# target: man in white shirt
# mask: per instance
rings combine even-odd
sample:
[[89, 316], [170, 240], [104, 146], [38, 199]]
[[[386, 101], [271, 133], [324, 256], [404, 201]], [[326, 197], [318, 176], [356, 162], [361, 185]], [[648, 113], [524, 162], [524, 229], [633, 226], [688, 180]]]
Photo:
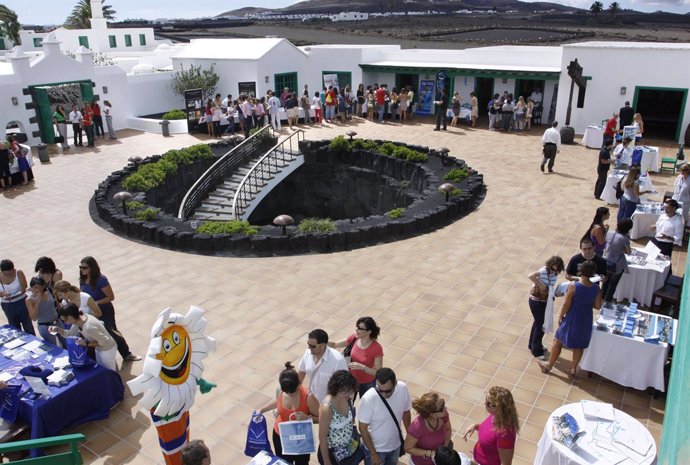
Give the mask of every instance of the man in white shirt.
[[682, 164], [681, 173], [676, 179], [674, 186], [674, 192], [672, 198], [682, 204], [682, 218], [686, 223], [690, 220], [689, 216], [690, 208], [690, 164]]
[[629, 166], [632, 162], [633, 148], [630, 144], [633, 139], [626, 137], [623, 141], [614, 148], [614, 159], [617, 161], [617, 165], [627, 165]]
[[554, 121], [551, 128], [547, 129], [543, 135], [542, 139], [543, 149], [543, 159], [540, 168], [542, 172], [544, 172], [544, 168], [548, 160], [548, 169], [549, 173], [553, 173], [553, 168], [556, 155], [560, 150], [561, 142], [561, 138], [559, 130], [557, 128], [559, 122]]
[[232, 105], [233, 102], [231, 93], [230, 95], [229, 93], [226, 98], [222, 100], [221, 105], [221, 109], [223, 112], [227, 112], [228, 107]]
[[[360, 432], [365, 445], [365, 465], [397, 465], [399, 456], [399, 452], [403, 445], [403, 439], [400, 424], [401, 420], [407, 432], [411, 419], [410, 410], [412, 406], [408, 388], [404, 382], [396, 380], [396, 376], [392, 369], [383, 367], [376, 372], [376, 387], [367, 391], [362, 397], [357, 414]], [[395, 416], [395, 421], [386, 405], [386, 402]]]
[[245, 138], [249, 137], [250, 130], [254, 128], [253, 108], [249, 98], [245, 95], [240, 95], [241, 103], [241, 110], [245, 118], [244, 129]]
[[652, 228], [656, 231], [655, 237], [651, 240], [661, 251], [662, 254], [671, 257], [674, 244], [681, 246], [683, 237], [684, 227], [683, 221], [680, 215], [676, 212], [679, 206], [677, 200], [669, 199], [664, 206], [664, 213], [661, 214], [656, 223]]
[[273, 92], [269, 90], [267, 93], [269, 96], [268, 102], [270, 119], [271, 124], [276, 131], [281, 131], [281, 122], [279, 114], [281, 103], [280, 99], [275, 96]]
[[308, 348], [300, 361], [298, 369], [298, 374], [301, 382], [308, 375], [309, 379], [308, 388], [316, 397], [320, 402], [324, 400], [327, 394], [327, 389], [328, 383], [333, 373], [339, 370], [348, 370], [347, 364], [341, 353], [334, 349], [327, 346], [328, 342], [328, 335], [323, 329], [315, 329], [308, 334], [307, 344]]
[[539, 87], [538, 87], [531, 93], [530, 97], [536, 108], [537, 107], [541, 107], [542, 105], [543, 96]]
[[82, 133], [81, 122], [83, 118], [81, 113], [76, 105], [72, 105], [72, 111], [69, 113], [68, 118], [73, 127], [74, 139], [74, 146], [83, 146]]

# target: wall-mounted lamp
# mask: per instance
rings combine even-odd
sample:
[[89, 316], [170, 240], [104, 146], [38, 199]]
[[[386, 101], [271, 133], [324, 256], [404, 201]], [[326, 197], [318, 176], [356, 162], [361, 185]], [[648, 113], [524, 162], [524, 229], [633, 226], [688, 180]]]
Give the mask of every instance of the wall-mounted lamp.
[[107, 94], [108, 92], [108, 88], [107, 86], [103, 86], [102, 89], [103, 94]]
[[267, 74], [265, 77], [265, 83], [269, 83], [270, 78], [269, 77]]
[[14, 105], [18, 105], [18, 98], [13, 96], [14, 97], [11, 97], [12, 104]]
[[503, 84], [507, 84], [507, 78], [503, 78], [502, 81]]
[[627, 91], [626, 87], [621, 87], [620, 90], [620, 95], [626, 95], [626, 91]]

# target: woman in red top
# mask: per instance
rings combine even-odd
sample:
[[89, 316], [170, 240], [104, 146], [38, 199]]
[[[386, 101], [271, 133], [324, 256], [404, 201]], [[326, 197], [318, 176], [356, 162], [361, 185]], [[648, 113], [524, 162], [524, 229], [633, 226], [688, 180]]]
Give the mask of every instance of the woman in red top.
[[360, 398], [369, 389], [375, 386], [375, 377], [377, 370], [381, 368], [383, 364], [383, 350], [377, 339], [380, 333], [380, 329], [372, 317], [363, 317], [357, 320], [356, 327], [356, 332], [343, 340], [330, 344], [332, 348], [346, 347], [350, 347], [350, 360], [347, 360], [349, 369], [359, 384], [359, 392]]
[[478, 431], [478, 441], [474, 448], [473, 454], [475, 462], [484, 465], [510, 465], [513, 460], [516, 436], [519, 431], [519, 422], [515, 404], [511, 392], [503, 387], [495, 386], [490, 388], [485, 399], [485, 407], [489, 416], [480, 424], [473, 424], [466, 431], [464, 435], [465, 441], [474, 431]]
[[277, 415], [273, 430], [273, 441], [275, 454], [290, 464], [299, 465], [309, 465], [310, 454], [298, 455], [282, 455], [282, 447], [279, 434], [279, 423], [289, 421], [301, 421], [311, 419], [316, 423], [318, 423], [319, 403], [315, 395], [302, 386], [297, 372], [290, 362], [286, 362], [285, 368], [279, 375], [280, 390], [276, 399], [268, 403], [254, 413], [262, 414], [273, 409], [277, 409]]
[[215, 137], [213, 121], [213, 101], [209, 98], [206, 105], [205, 110], [205, 121], [207, 124], [208, 133], [210, 137]]
[[98, 104], [98, 100], [94, 99], [92, 107], [93, 113], [93, 118], [95, 137], [99, 136], [103, 137], [105, 136], [103, 122], [100, 105]]
[[82, 120], [82, 124], [87, 135], [88, 147], [94, 147], [94, 138], [93, 117], [94, 113], [92, 108], [89, 102], [85, 102], [82, 114], [83, 118]]
[[418, 414], [410, 423], [404, 443], [404, 449], [411, 457], [411, 464], [416, 465], [434, 465], [433, 457], [438, 446], [449, 446], [452, 434], [452, 428], [448, 411], [445, 405], [445, 401], [436, 392], [428, 392], [412, 402], [412, 406]]

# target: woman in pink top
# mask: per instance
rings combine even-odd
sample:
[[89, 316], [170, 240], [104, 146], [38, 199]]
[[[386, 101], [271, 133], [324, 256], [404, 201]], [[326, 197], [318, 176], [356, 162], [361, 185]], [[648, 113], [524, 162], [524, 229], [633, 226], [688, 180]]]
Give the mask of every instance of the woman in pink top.
[[473, 424], [466, 431], [464, 435], [465, 441], [476, 430], [478, 434], [478, 439], [473, 452], [474, 461], [480, 465], [511, 465], [513, 460], [516, 435], [519, 430], [518, 416], [511, 392], [503, 387], [493, 386], [489, 391], [485, 400], [485, 406], [489, 416], [480, 424]]
[[[380, 330], [372, 317], [362, 317], [357, 320], [356, 327], [356, 332], [345, 339], [331, 344], [332, 348], [347, 347], [351, 348], [349, 352], [348, 368], [358, 382], [360, 399], [366, 391], [375, 386], [375, 377], [377, 370], [381, 368], [383, 364], [383, 350], [381, 345], [377, 341]], [[346, 351], [344, 356], [348, 356]]]
[[445, 401], [437, 393], [429, 392], [412, 402], [412, 406], [418, 414], [412, 421], [407, 429], [407, 435], [404, 442], [404, 451], [410, 455], [414, 465], [434, 465], [433, 457], [438, 446], [448, 446], [451, 439], [452, 430], [448, 412], [445, 407]]

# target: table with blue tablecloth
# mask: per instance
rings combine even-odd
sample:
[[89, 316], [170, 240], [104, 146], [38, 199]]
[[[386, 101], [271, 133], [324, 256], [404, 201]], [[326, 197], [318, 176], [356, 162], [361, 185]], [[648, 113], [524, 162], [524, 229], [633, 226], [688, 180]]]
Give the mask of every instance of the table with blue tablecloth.
[[[52, 369], [52, 363], [56, 357], [67, 356], [67, 352], [38, 338], [6, 325], [0, 328], [0, 339], [3, 343], [0, 347], [0, 373], [14, 373], [14, 377], [8, 380], [8, 384], [21, 384], [20, 400], [17, 418], [31, 425], [31, 439], [35, 439], [58, 435], [65, 429], [75, 425], [107, 418], [111, 409], [124, 398], [124, 385], [118, 373], [98, 365], [88, 368], [65, 368], [73, 372], [75, 378], [64, 386], [47, 386], [52, 397], [30, 400], [33, 392], [25, 379], [18, 371], [25, 367], [33, 365]], [[40, 341], [41, 346], [34, 353], [21, 348], [33, 341]], [[9, 349], [6, 344], [11, 344], [14, 339], [21, 339], [26, 343], [16, 348]], [[14, 358], [20, 358], [23, 351], [33, 354], [24, 360], [15, 360], [6, 356], [11, 351]]]

